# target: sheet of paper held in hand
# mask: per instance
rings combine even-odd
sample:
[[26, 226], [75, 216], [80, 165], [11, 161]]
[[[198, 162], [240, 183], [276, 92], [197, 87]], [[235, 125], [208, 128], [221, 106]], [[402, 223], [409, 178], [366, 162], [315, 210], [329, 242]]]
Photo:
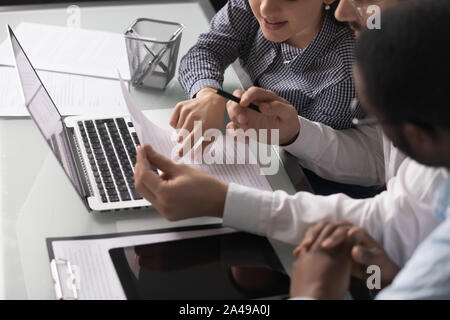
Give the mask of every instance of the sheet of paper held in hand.
[[[124, 99], [129, 111], [135, 127], [137, 135], [142, 144], [148, 144], [157, 152], [171, 159], [180, 161], [185, 163], [202, 169], [210, 173], [225, 182], [234, 183], [263, 190], [271, 191], [272, 189], [265, 176], [261, 174], [260, 166], [257, 164], [253, 154], [244, 143], [232, 143], [234, 139], [225, 139], [225, 136], [215, 142], [213, 147], [209, 149], [209, 152], [221, 152], [220, 156], [216, 154], [214, 158], [222, 158], [222, 164], [207, 164], [191, 160], [198, 159], [198, 155], [187, 154], [181, 159], [177, 159], [175, 155], [180, 148], [175, 139], [176, 135], [175, 130], [171, 132], [160, 127], [155, 124], [149, 119], [135, 106], [123, 80], [121, 79], [121, 86]], [[228, 164], [239, 158], [247, 160], [242, 164]], [[197, 147], [202, 143], [201, 138], [192, 149], [195, 152], [199, 150]]]

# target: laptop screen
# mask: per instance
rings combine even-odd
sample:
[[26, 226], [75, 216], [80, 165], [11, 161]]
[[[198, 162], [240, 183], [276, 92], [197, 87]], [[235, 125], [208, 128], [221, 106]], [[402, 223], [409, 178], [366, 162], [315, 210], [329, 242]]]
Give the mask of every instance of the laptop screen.
[[17, 70], [22, 88], [26, 106], [31, 116], [39, 128], [42, 134], [80, 196], [84, 198], [81, 186], [76, 172], [74, 160], [71, 151], [67, 134], [63, 126], [62, 118], [60, 114], [48, 93], [13, 32], [9, 27], [8, 27], [13, 51], [15, 58]]

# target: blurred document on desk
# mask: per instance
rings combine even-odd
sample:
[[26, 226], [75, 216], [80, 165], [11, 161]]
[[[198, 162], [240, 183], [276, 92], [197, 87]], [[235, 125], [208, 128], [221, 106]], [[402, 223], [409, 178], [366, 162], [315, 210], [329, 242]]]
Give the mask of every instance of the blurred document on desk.
[[[62, 115], [83, 115], [112, 114], [125, 114], [127, 111], [122, 95], [119, 82], [115, 80], [103, 79], [49, 72], [39, 71], [39, 75], [45, 86]], [[20, 85], [15, 69], [10, 67], [0, 67], [0, 117], [11, 116], [15, 117], [30, 116], [25, 107]]]
[[[117, 69], [125, 80], [131, 79], [124, 35], [100, 31], [96, 31], [65, 27], [28, 23], [21, 23], [14, 31], [29, 58], [36, 69], [104, 78], [117, 79]], [[13, 66], [14, 62], [8, 38], [0, 46], [0, 65]]]
[[[47, 243], [50, 259], [60, 259], [70, 261], [74, 269], [79, 271], [75, 281], [80, 300], [112, 300], [124, 300], [126, 297], [109, 254], [110, 249], [186, 239], [202, 237], [214, 235], [231, 233], [236, 231], [229, 228], [216, 228], [207, 229], [200, 226], [198, 231], [193, 227], [182, 228], [170, 230], [154, 230], [122, 234], [91, 236], [68, 238], [51, 238], [47, 239]], [[67, 285], [67, 281], [62, 281], [62, 285]]]

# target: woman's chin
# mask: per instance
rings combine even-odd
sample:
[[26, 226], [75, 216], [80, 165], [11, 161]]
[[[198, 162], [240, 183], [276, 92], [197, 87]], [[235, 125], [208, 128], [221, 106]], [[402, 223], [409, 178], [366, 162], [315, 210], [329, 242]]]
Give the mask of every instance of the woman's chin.
[[284, 42], [288, 40], [288, 37], [278, 34], [272, 31], [268, 31], [263, 29], [262, 32], [263, 30], [264, 37], [268, 40], [273, 42], [280, 43]]

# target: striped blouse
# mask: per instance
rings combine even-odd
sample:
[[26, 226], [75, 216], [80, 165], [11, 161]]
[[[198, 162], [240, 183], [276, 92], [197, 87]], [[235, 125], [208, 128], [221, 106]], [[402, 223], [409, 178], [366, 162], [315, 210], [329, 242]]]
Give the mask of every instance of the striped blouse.
[[247, 0], [231, 0], [213, 17], [208, 31], [200, 35], [198, 41], [181, 60], [179, 71], [179, 80], [189, 99], [206, 86], [221, 88], [225, 69], [237, 59], [250, 77], [254, 85], [273, 91], [293, 104], [300, 115], [310, 120], [320, 122], [336, 129], [344, 129], [352, 126], [351, 118], [364, 116], [363, 110], [359, 107], [352, 111], [349, 107], [356, 93], [352, 72], [354, 37], [350, 30], [345, 26], [338, 24], [328, 12], [320, 31], [313, 41], [303, 50], [284, 43], [277, 43], [267, 40], [264, 36], [258, 22], [253, 14]]

